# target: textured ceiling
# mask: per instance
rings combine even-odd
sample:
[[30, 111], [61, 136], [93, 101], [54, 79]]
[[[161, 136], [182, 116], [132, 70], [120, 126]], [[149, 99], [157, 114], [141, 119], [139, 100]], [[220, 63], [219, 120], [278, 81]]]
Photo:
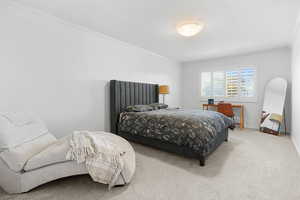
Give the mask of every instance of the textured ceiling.
[[[186, 61], [216, 57], [243, 53], [289, 45], [291, 41], [294, 27], [300, 5], [300, 0], [14, 0], [28, 6], [34, 7], [63, 19], [89, 28], [115, 38], [146, 49], [178, 61]], [[178, 35], [175, 28], [177, 23], [183, 20], [196, 18], [203, 20], [206, 24], [204, 30], [197, 36], [190, 38], [185, 38]]]

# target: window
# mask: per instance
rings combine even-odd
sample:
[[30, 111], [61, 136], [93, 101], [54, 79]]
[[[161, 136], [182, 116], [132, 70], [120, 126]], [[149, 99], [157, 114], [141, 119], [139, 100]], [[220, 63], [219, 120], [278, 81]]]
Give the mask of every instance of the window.
[[212, 80], [213, 78], [213, 90], [212, 88], [213, 94], [214, 96], [218, 96], [220, 97], [225, 96], [225, 91], [224, 89], [225, 87], [224, 72], [214, 72], [213, 75]]
[[230, 99], [239, 98], [254, 98], [256, 95], [255, 90], [256, 72], [256, 68], [242, 68], [235, 70], [222, 71], [212, 72], [201, 72], [201, 97], [208, 97], [219, 98], [217, 97], [226, 98], [232, 98]]
[[212, 85], [211, 78], [211, 72], [202, 72], [201, 75], [201, 92], [202, 96], [212, 96], [211, 85]]
[[240, 79], [239, 81], [240, 76], [239, 71], [230, 71], [226, 72], [226, 96], [229, 97], [237, 97], [239, 95]]
[[249, 68], [247, 69], [241, 70], [241, 76], [240, 74], [241, 79], [240, 80], [240, 84], [241, 96], [246, 97], [251, 97], [255, 96], [255, 76], [256, 72], [255, 69], [251, 68]]

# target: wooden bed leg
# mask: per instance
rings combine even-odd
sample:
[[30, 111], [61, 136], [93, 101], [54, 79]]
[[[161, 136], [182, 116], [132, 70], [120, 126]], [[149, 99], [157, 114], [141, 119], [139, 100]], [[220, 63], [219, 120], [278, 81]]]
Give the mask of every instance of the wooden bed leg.
[[205, 166], [205, 157], [200, 157], [199, 160], [200, 166], [203, 166], [201, 167]]

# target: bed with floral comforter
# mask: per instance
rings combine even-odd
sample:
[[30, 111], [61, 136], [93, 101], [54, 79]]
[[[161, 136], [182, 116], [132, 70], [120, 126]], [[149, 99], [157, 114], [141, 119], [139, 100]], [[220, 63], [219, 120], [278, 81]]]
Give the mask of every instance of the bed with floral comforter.
[[185, 147], [190, 149], [194, 152], [199, 153], [199, 155], [205, 156], [212, 152], [216, 145], [214, 145], [218, 139], [219, 135], [229, 128], [234, 128], [234, 124], [233, 120], [220, 113], [212, 111], [205, 111], [198, 109], [163, 109], [144, 112], [121, 112], [118, 125], [118, 132], [126, 133], [133, 136], [138, 135], [146, 138], [150, 138], [170, 143], [180, 147]]

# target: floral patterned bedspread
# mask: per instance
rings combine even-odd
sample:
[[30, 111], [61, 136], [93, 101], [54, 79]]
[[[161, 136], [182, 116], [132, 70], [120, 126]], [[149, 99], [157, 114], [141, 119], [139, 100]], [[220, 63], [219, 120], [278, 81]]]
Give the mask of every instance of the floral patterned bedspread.
[[234, 124], [233, 120], [220, 113], [212, 111], [205, 111], [198, 109], [163, 109], [159, 110], [143, 112], [124, 112], [120, 115], [118, 131], [128, 133], [134, 135], [138, 135], [146, 137], [153, 138], [172, 143], [190, 148], [196, 152], [205, 153], [209, 151], [210, 144], [214, 142], [219, 133], [220, 133], [225, 129], [229, 127], [234, 129]]

